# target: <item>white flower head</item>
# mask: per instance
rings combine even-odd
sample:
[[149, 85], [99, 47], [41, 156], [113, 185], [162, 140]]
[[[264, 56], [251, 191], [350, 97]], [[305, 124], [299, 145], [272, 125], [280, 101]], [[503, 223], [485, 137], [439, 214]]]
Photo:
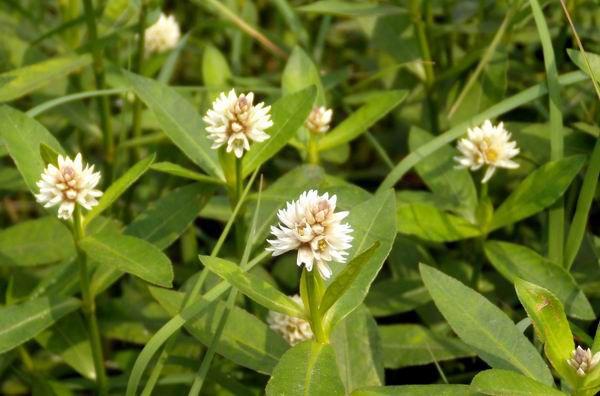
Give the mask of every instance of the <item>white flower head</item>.
[[266, 141], [270, 136], [264, 131], [273, 125], [270, 114], [270, 106], [265, 106], [263, 102], [253, 105], [254, 96], [253, 92], [237, 95], [233, 88], [228, 94], [223, 92], [214, 102], [203, 119], [208, 125], [206, 129], [209, 138], [214, 142], [211, 148], [216, 149], [226, 144], [226, 150], [229, 154], [232, 150], [237, 158], [241, 158], [245, 150], [250, 150], [250, 141], [259, 142]]
[[[274, 311], [269, 311], [267, 318], [267, 323], [272, 330], [278, 333], [292, 346], [296, 345], [300, 342], [314, 338], [309, 322], [303, 319], [290, 316]], [[291, 297], [300, 305], [303, 306], [301, 296], [295, 295]]]
[[277, 256], [292, 250], [298, 250], [297, 261], [298, 266], [304, 265], [311, 272], [315, 263], [322, 278], [327, 279], [333, 274], [327, 262], [333, 261], [345, 263], [353, 237], [349, 234], [353, 231], [349, 224], [340, 222], [348, 215], [347, 211], [335, 213], [337, 196], [333, 194], [330, 198], [327, 193], [320, 195], [315, 189], [301, 194], [297, 201], [288, 202], [285, 208], [278, 211], [277, 215], [280, 222], [278, 226], [272, 226], [271, 231], [275, 238], [267, 241], [272, 245], [266, 249], [272, 252], [273, 256]]
[[477, 170], [485, 165], [488, 167], [483, 178], [482, 183], [486, 183], [492, 176], [497, 168], [515, 169], [520, 165], [511, 159], [521, 152], [517, 147], [515, 141], [511, 141], [511, 134], [505, 130], [502, 121], [496, 127], [487, 119], [482, 126], [468, 129], [468, 136], [460, 140], [457, 145], [457, 149], [461, 152], [461, 156], [454, 158], [459, 163], [459, 167]]
[[566, 361], [574, 370], [575, 368], [577, 374], [582, 377], [592, 370], [597, 366], [600, 361], [600, 351], [592, 355], [591, 349], [584, 349], [580, 346], [576, 346], [578, 347], [572, 351], [572, 357]]
[[173, 48], [177, 45], [181, 34], [179, 25], [173, 15], [167, 16], [162, 12], [159, 19], [152, 25], [145, 30], [144, 35], [144, 46], [146, 54], [153, 53], [161, 53]]
[[328, 131], [330, 127], [331, 119], [332, 121], [333, 109], [327, 109], [323, 106], [318, 107], [314, 107], [308, 117], [305, 123], [305, 127], [310, 131], [314, 133], [324, 133]]
[[37, 202], [42, 203], [46, 208], [60, 205], [58, 211], [58, 217], [66, 220], [71, 218], [76, 204], [80, 205], [86, 209], [89, 210], [98, 204], [97, 198], [104, 194], [95, 188], [99, 182], [101, 176], [99, 172], [94, 172], [94, 165], [84, 165], [82, 161], [82, 157], [79, 152], [73, 161], [69, 157], [58, 155], [58, 167], [52, 164], [48, 164], [37, 183], [41, 193], [36, 195]]

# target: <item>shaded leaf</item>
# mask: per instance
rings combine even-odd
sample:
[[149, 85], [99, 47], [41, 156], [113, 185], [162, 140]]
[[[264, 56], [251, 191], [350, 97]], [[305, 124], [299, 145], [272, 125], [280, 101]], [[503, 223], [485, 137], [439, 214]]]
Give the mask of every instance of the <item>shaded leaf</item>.
[[508, 395], [539, 396], [563, 396], [566, 394], [556, 389], [531, 379], [516, 372], [498, 369], [493, 369], [480, 372], [476, 375], [471, 383], [472, 388], [485, 395], [501, 396]]

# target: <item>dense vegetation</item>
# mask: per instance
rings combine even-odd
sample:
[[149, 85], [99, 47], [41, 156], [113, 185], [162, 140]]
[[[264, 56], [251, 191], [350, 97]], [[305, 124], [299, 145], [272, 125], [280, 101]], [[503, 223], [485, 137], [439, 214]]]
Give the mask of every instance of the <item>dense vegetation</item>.
[[600, 295], [600, 232], [597, 225], [600, 160], [600, 89], [600, 43], [597, 36], [600, 8], [595, 1], [485, 0], [321, 1], [283, 0], [3, 0], [0, 9], [0, 393], [46, 395], [96, 394], [319, 395], [595, 395], [600, 388], [600, 334], [597, 330]]

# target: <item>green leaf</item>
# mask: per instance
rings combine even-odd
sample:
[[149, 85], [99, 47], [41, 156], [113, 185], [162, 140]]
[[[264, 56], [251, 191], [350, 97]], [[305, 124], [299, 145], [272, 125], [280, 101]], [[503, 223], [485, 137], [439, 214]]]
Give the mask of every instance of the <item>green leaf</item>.
[[532, 283], [517, 279], [515, 282], [515, 288], [519, 299], [533, 322], [538, 334], [544, 343], [544, 348], [546, 355], [558, 373], [572, 385], [576, 384], [578, 380], [575, 370], [568, 365], [567, 360], [571, 357], [571, 353], [575, 348], [572, 334], [561, 303], [550, 291]]
[[376, 317], [380, 317], [393, 315], [410, 311], [430, 301], [430, 296], [420, 280], [402, 279], [386, 279], [374, 284], [371, 288], [365, 302], [372, 314]]
[[[202, 74], [204, 85], [208, 87], [214, 87], [219, 89], [219, 91], [224, 91], [228, 84], [232, 76], [232, 74], [226, 58], [224, 56], [217, 48], [209, 44], [205, 46], [202, 61]], [[218, 92], [214, 92], [213, 98], [218, 95]]]
[[56, 218], [48, 216], [40, 219], [26, 221], [0, 231], [0, 266], [33, 266], [59, 262], [75, 256], [75, 248], [71, 234], [67, 227]]
[[531, 173], [512, 193], [500, 206], [495, 213], [491, 225], [491, 230], [493, 230], [519, 221], [541, 211], [554, 203], [566, 190], [582, 167], [585, 161], [585, 157], [581, 156], [572, 156], [548, 163]]
[[271, 111], [273, 126], [267, 132], [271, 138], [259, 143], [253, 143], [250, 151], [247, 152], [243, 159], [243, 175], [246, 176], [250, 174], [257, 168], [272, 157], [287, 144], [297, 131], [304, 123], [312, 109], [315, 98], [316, 91], [315, 87], [311, 86], [301, 91], [284, 96], [272, 105]]
[[84, 323], [80, 315], [75, 312], [63, 318], [50, 328], [44, 331], [35, 337], [36, 341], [45, 349], [50, 352], [61, 357], [67, 364], [87, 379], [95, 379], [95, 369], [92, 356], [91, 345], [88, 339], [88, 333]]
[[380, 341], [376, 323], [366, 307], [360, 306], [338, 324], [331, 335], [330, 340], [336, 354], [338, 367], [340, 376], [345, 386], [347, 395], [357, 388], [369, 386], [376, 386], [384, 384], [384, 370], [382, 361]]
[[370, 260], [370, 259], [380, 246], [380, 244], [377, 240], [374, 244], [350, 261], [327, 287], [319, 306], [319, 315], [324, 316], [327, 312], [350, 288], [364, 267]]
[[46, 128], [36, 121], [28, 117], [23, 113], [8, 106], [2, 105], [0, 108], [0, 120], [2, 123], [0, 130], [0, 137], [4, 140], [4, 144], [31, 192], [35, 194], [40, 193], [36, 184], [44, 170], [45, 166], [44, 162], [40, 154], [40, 145], [43, 143], [60, 153], [65, 153], [60, 144], [50, 132]]
[[369, 2], [356, 2], [333, 0], [320, 0], [298, 7], [297, 10], [303, 12], [325, 14], [340, 16], [354, 17], [381, 16], [392, 15], [406, 13], [406, 10], [400, 7], [384, 4], [382, 5]]
[[422, 326], [414, 324], [398, 324], [396, 325], [384, 325], [379, 327], [384, 364], [386, 368], [396, 369], [405, 367], [425, 365], [438, 362], [473, 356], [475, 355], [472, 349], [458, 339], [445, 336], [435, 333]]
[[484, 247], [486, 256], [495, 268], [512, 283], [519, 279], [534, 283], [548, 289], [564, 304], [569, 315], [576, 318], [586, 320], [594, 320], [596, 316], [590, 303], [570, 273], [562, 267], [550, 261], [529, 248], [519, 245], [506, 242], [494, 241], [487, 241]]
[[135, 92], [154, 114], [164, 132], [182, 152], [207, 173], [224, 181], [224, 176], [220, 166], [216, 150], [211, 149], [211, 143], [206, 134], [204, 122], [191, 103], [169, 86], [135, 74], [123, 71], [124, 76]]
[[478, 394], [470, 388], [468, 385], [448, 384], [443, 385], [408, 385], [398, 386], [376, 387], [364, 388], [353, 392], [351, 396], [430, 396], [434, 395], [439, 396], [474, 396]]
[[[216, 352], [235, 363], [259, 372], [267, 374], [271, 373], [281, 357], [289, 347], [285, 340], [255, 316], [238, 307], [234, 307], [229, 316], [218, 342]], [[219, 322], [213, 319], [220, 315], [225, 307], [223, 302], [218, 301], [211, 304], [210, 308], [206, 310], [185, 325], [188, 331], [205, 345], [210, 345]], [[158, 288], [149, 287], [151, 294], [170, 315], [175, 316], [180, 310], [184, 297], [183, 293]]]
[[0, 88], [0, 102], [6, 102], [16, 99], [41, 88], [56, 80], [64, 77], [71, 73], [91, 64], [91, 55], [80, 55], [76, 56], [55, 57], [32, 65], [23, 67], [0, 74], [0, 81], [5, 82]]
[[301, 47], [295, 46], [287, 62], [282, 75], [282, 89], [284, 94], [290, 94], [304, 89], [313, 85], [317, 88], [315, 106], [326, 106], [325, 93], [319, 71], [311, 59]]
[[472, 347], [484, 361], [494, 368], [502, 368], [518, 371], [545, 384], [553, 384], [553, 378], [545, 362], [530, 342], [517, 328], [509, 317], [502, 311], [478, 293], [455, 279], [427, 265], [420, 264], [421, 276], [437, 307], [440, 311], [456, 334], [468, 345]]
[[397, 208], [397, 222], [398, 232], [402, 234], [413, 235], [425, 240], [436, 242], [448, 242], [471, 238], [478, 236], [482, 233], [479, 228], [463, 218], [445, 212], [429, 204], [419, 203], [413, 203], [409, 204], [399, 204]]
[[45, 329], [49, 327], [65, 315], [78, 309], [80, 305], [80, 301], [74, 298], [54, 297], [45, 297], [29, 301], [22, 304], [6, 306], [0, 308], [0, 354], [8, 351], [18, 346], [34, 337]]
[[160, 249], [150, 243], [138, 238], [129, 236], [106, 232], [88, 236], [81, 240], [80, 245], [87, 255], [100, 263], [137, 276], [150, 283], [165, 287], [171, 287], [174, 276], [170, 260], [167, 256], [162, 253]]
[[[589, 76], [590, 74], [587, 66], [582, 52], [574, 49], [567, 49], [567, 53], [572, 62], [582, 71]], [[586, 51], [585, 55], [587, 56], [593, 74], [596, 81], [600, 82], [600, 55]]]
[[50, 164], [57, 166], [58, 166], [58, 157], [60, 154], [54, 150], [54, 149], [43, 143], [41, 143], [40, 146], [40, 155], [44, 162], [46, 166]]
[[206, 267], [230, 283], [244, 294], [258, 303], [271, 310], [287, 314], [288, 315], [301, 318], [305, 316], [304, 311], [295, 301], [275, 288], [275, 287], [255, 274], [243, 272], [240, 267], [229, 261], [214, 257], [200, 255], [200, 260]]
[[371, 99], [365, 104], [355, 111], [335, 128], [330, 131], [319, 140], [319, 151], [327, 150], [353, 140], [366, 131], [378, 121], [399, 105], [407, 96], [407, 91], [387, 91]]
[[[415, 169], [428, 187], [434, 194], [442, 199], [451, 203], [454, 211], [468, 220], [474, 221], [474, 216], [478, 200], [475, 186], [469, 170], [457, 168], [454, 158], [457, 154], [456, 150], [447, 145], [439, 149], [435, 156], [431, 156], [428, 160], [415, 165]], [[435, 138], [435, 136], [417, 127], [412, 127], [409, 133], [409, 146], [411, 152]]]
[[512, 395], [519, 396], [565, 396], [566, 394], [554, 388], [531, 379], [516, 372], [498, 369], [493, 369], [480, 372], [472, 380], [471, 385], [473, 389], [485, 395], [498, 396]]
[[98, 205], [88, 212], [85, 217], [84, 224], [88, 224], [96, 217], [111, 206], [121, 195], [149, 169], [155, 158], [155, 154], [152, 155], [140, 161], [129, 169], [118, 179], [113, 182], [106, 190], [100, 199]]
[[266, 396], [277, 396], [281, 395], [292, 396], [322, 395], [335, 396], [340, 396], [345, 394], [343, 385], [339, 377], [334, 350], [330, 344], [321, 344], [310, 341], [305, 341], [288, 350], [282, 357], [279, 363], [275, 368], [266, 388]]
[[163, 251], [176, 240], [194, 220], [202, 208], [208, 201], [213, 189], [211, 186], [200, 184], [190, 184], [190, 185], [177, 189], [169, 193], [155, 202], [147, 209], [135, 218], [127, 227], [125, 231], [126, 234], [137, 237], [151, 243]]
[[151, 169], [168, 174], [192, 180], [209, 184], [213, 184], [220, 185], [224, 183], [219, 179], [196, 172], [183, 167], [177, 164], [164, 161], [166, 162], [162, 162], [151, 164]]
[[[351, 208], [350, 213], [347, 219], [353, 230], [354, 239], [349, 254], [349, 260], [353, 260], [359, 252], [376, 242], [380, 242], [380, 247], [373, 253], [356, 278], [345, 292], [329, 310], [324, 321], [324, 325], [332, 328], [355, 309], [362, 304], [372, 283], [379, 272], [392, 247], [396, 234], [396, 225], [394, 216], [389, 215], [395, 212], [395, 199], [392, 191], [386, 191]], [[333, 268], [334, 278], [339, 271], [340, 265]]]

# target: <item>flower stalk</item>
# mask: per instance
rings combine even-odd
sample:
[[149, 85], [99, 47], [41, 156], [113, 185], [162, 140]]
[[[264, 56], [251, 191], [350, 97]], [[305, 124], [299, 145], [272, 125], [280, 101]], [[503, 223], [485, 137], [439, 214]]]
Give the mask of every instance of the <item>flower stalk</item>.
[[323, 344], [329, 342], [329, 338], [323, 327], [323, 323], [319, 308], [324, 291], [324, 286], [322, 278], [317, 271], [309, 271], [305, 268], [303, 271], [302, 281], [305, 283], [305, 287], [301, 287], [301, 293], [305, 293], [303, 300], [308, 302], [308, 308], [311, 328], [314, 334], [316, 341]]
[[95, 299], [91, 294], [87, 268], [87, 259], [85, 254], [78, 245], [85, 235], [83, 218], [80, 207], [76, 206], [74, 215], [73, 230], [73, 235], [77, 250], [77, 258], [79, 265], [80, 283], [82, 298], [82, 309], [87, 323], [94, 364], [96, 375], [96, 379], [99, 395], [108, 395], [107, 383], [107, 379], [104, 367], [104, 363], [100, 333], [97, 321]]
[[307, 150], [307, 158], [309, 164], [318, 165], [319, 163], [318, 137], [316, 133], [310, 132], [308, 141]]

